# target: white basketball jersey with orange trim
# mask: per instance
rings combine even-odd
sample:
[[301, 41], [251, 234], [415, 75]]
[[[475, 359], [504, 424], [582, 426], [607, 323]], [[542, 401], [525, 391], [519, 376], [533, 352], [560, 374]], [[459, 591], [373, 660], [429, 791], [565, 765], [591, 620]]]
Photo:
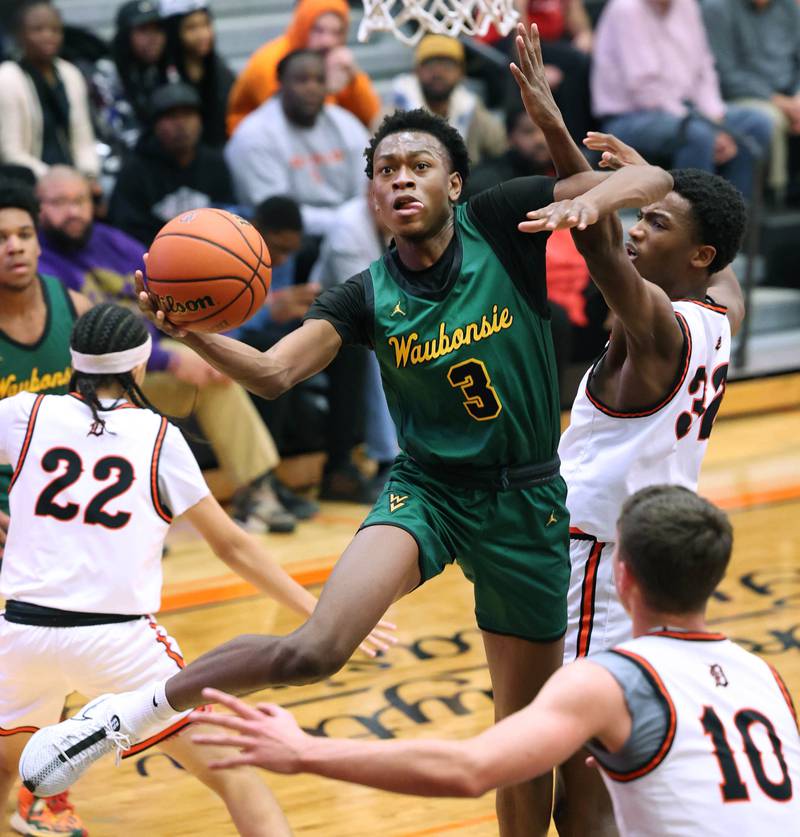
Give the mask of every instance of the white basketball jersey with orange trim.
[[800, 736], [790, 696], [778, 674], [765, 662], [719, 634], [674, 632], [666, 630], [636, 638], [613, 649], [634, 662], [645, 673], [668, 709], [668, 722], [664, 742], [649, 763], [624, 774], [601, 770], [612, 799], [619, 832], [628, 837], [716, 837], [800, 834]]
[[724, 393], [730, 355], [731, 332], [725, 308], [706, 302], [683, 300], [672, 303], [685, 336], [684, 352], [677, 379], [670, 393], [661, 403], [635, 413], [621, 413], [608, 408], [592, 395], [590, 381], [594, 366], [584, 375], [573, 405], [569, 427], [562, 436], [559, 446], [562, 474], [567, 484], [571, 525], [605, 543], [616, 539], [616, 524], [623, 502], [641, 487], [657, 484], [676, 484], [695, 490], [709, 436]]
[[137, 615], [155, 612], [159, 608], [162, 579], [161, 560], [164, 540], [171, 520], [209, 493], [196, 462], [179, 430], [157, 414], [124, 402], [102, 413], [107, 425], [101, 434], [88, 407], [77, 395], [37, 396], [25, 393], [0, 402], [0, 458], [15, 466], [9, 496], [11, 521], [0, 578], [0, 594], [5, 598], [68, 611]]

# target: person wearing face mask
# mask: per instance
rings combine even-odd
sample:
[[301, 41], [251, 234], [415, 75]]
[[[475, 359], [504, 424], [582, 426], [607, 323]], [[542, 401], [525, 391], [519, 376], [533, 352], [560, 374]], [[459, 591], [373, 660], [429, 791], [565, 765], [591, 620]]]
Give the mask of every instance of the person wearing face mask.
[[58, 11], [46, 0], [32, 0], [20, 7], [16, 20], [15, 34], [20, 54], [19, 61], [7, 61], [0, 65], [0, 162], [26, 166], [38, 177], [55, 164], [73, 165], [86, 175], [94, 179], [100, 170], [92, 125], [86, 84], [79, 70], [73, 65], [58, 57], [63, 41], [63, 25]]
[[284, 35], [266, 43], [253, 54], [233, 87], [228, 105], [227, 127], [229, 134], [233, 133], [243, 119], [277, 91], [279, 84], [277, 69], [282, 59], [291, 52], [302, 48], [321, 52], [325, 56], [327, 93], [330, 101], [350, 111], [365, 125], [369, 126], [376, 118], [380, 109], [380, 99], [369, 78], [356, 64], [352, 53], [346, 46], [350, 10], [345, 0], [301, 0], [294, 9], [293, 18]]
[[182, 81], [193, 86], [197, 90], [202, 102], [203, 140], [207, 145], [218, 146], [224, 145], [226, 138], [225, 116], [228, 98], [235, 79], [234, 74], [216, 50], [212, 15], [206, 0], [162, 0], [160, 8], [165, 20], [167, 39], [168, 73], [173, 81]]

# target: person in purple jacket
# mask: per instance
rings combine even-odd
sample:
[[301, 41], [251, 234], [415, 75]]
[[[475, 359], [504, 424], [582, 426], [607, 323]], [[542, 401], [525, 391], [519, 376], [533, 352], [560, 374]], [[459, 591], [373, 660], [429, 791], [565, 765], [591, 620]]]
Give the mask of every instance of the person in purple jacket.
[[[178, 344], [163, 340], [154, 332], [154, 344], [144, 388], [148, 396], [165, 412], [183, 416], [193, 410], [199, 425], [224, 473], [236, 490], [233, 515], [249, 529], [254, 531], [289, 532], [294, 530], [297, 516], [303, 516], [305, 501], [298, 497], [292, 513], [287, 507], [294, 497], [277, 482], [272, 472], [279, 462], [279, 456], [273, 440], [245, 391], [191, 352], [182, 351]], [[41, 204], [39, 233], [42, 251], [40, 269], [61, 279], [67, 287], [82, 292], [94, 303], [107, 301], [135, 305], [134, 271], [143, 267], [142, 256], [146, 247], [119, 229], [94, 220], [90, 184], [78, 171], [65, 166], [53, 166], [37, 183], [37, 195]]]

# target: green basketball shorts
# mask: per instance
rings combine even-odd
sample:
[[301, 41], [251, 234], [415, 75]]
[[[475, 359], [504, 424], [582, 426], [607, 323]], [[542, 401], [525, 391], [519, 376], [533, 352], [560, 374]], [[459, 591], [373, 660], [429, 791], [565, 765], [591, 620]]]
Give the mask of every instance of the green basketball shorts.
[[569, 516], [566, 506], [566, 486], [559, 474], [532, 487], [503, 490], [461, 487], [435, 478], [403, 454], [393, 466], [383, 492], [360, 528], [386, 524], [406, 530], [417, 542], [422, 583], [442, 572], [446, 565], [456, 561], [474, 586], [477, 624], [483, 630], [540, 642], [555, 641], [565, 634], [567, 619], [566, 605], [570, 573], [569, 550]]

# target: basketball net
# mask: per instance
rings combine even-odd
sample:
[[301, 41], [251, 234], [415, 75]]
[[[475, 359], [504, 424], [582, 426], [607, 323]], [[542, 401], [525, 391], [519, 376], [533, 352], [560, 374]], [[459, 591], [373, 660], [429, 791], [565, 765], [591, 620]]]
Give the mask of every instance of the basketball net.
[[[367, 41], [373, 32], [390, 31], [398, 40], [414, 47], [424, 35], [430, 33], [457, 37], [461, 34], [473, 36], [484, 36], [493, 24], [503, 37], [508, 34], [516, 24], [519, 16], [513, 5], [513, 0], [363, 0], [364, 12], [358, 31], [358, 41]], [[416, 25], [413, 31], [407, 31], [406, 24]]]

